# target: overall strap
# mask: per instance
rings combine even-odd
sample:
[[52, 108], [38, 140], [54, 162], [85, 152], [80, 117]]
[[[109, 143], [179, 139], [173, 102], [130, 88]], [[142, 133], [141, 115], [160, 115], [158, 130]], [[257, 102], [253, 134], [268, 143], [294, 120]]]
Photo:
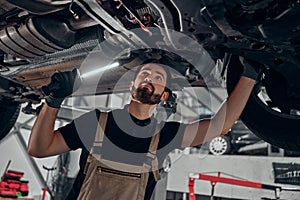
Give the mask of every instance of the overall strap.
[[102, 112], [100, 113], [99, 122], [97, 126], [97, 130], [95, 136], [94, 142], [90, 152], [96, 159], [100, 160], [101, 156], [101, 149], [103, 144], [104, 134], [104, 133], [106, 126], [108, 115], [108, 113], [106, 112]]
[[144, 169], [146, 170], [150, 170], [152, 166], [152, 170], [154, 175], [154, 177], [157, 182], [160, 178], [160, 175], [158, 171], [158, 160], [156, 154], [158, 146], [160, 135], [160, 131], [156, 131], [155, 135], [151, 138], [151, 140], [148, 151], [146, 161], [144, 164]]
[[157, 154], [156, 153], [158, 146], [160, 134], [159, 130], [158, 132], [157, 130], [155, 134], [151, 139], [151, 141], [149, 147], [148, 152], [153, 153]]

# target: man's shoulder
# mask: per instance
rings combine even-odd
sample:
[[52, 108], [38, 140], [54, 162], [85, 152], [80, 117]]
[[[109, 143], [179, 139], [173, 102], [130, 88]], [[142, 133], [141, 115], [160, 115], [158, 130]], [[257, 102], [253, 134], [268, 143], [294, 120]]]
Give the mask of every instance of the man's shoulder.
[[169, 132], [167, 133], [173, 132], [177, 132], [181, 130], [181, 131], [184, 130], [187, 124], [176, 121], [165, 121], [167, 122], [163, 122], [159, 125], [161, 128], [162, 132]]
[[166, 147], [170, 150], [181, 148], [182, 139], [185, 132], [185, 130], [186, 124], [176, 121], [168, 121], [163, 124], [163, 127], [160, 132], [161, 133], [160, 138], [159, 148]]

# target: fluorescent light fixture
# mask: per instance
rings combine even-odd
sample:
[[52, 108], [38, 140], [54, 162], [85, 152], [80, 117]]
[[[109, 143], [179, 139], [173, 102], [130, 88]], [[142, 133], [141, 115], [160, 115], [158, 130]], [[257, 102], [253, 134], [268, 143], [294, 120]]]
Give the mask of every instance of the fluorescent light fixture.
[[108, 70], [119, 66], [121, 65], [117, 62], [113, 63], [104, 67], [101, 67], [94, 70], [92, 70], [88, 72], [81, 74], [81, 78], [83, 79], [93, 76], [99, 75], [105, 71], [106, 70]]

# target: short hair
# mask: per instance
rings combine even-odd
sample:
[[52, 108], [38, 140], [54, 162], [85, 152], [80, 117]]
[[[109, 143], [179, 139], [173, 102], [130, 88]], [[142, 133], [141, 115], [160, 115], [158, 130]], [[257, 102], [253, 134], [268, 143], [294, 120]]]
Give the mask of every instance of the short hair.
[[137, 68], [134, 75], [133, 80], [135, 80], [142, 67], [146, 65], [147, 64], [156, 64], [164, 69], [167, 75], [166, 82], [165, 91], [169, 92], [170, 93], [171, 91], [172, 77], [169, 67], [161, 63], [159, 60], [155, 59], [146, 59], [148, 60], [144, 60]]

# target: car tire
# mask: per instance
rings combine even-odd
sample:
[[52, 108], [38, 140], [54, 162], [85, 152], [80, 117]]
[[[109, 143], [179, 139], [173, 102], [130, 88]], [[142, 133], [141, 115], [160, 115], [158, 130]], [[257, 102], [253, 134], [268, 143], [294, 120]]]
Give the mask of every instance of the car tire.
[[[257, 95], [261, 85], [257, 83], [251, 94], [247, 103], [247, 104], [240, 117], [244, 123], [252, 132], [265, 141], [271, 144], [284, 149], [294, 151], [300, 151], [300, 137], [299, 133], [300, 127], [300, 115], [292, 115], [279, 112], [269, 107], [264, 103], [261, 100]], [[230, 95], [234, 88], [240, 77], [243, 68], [239, 61], [237, 57], [233, 56], [228, 66], [227, 73], [227, 90]]]
[[211, 140], [208, 145], [209, 151], [211, 154], [216, 155], [221, 155], [229, 153], [231, 150], [231, 146], [229, 138], [225, 136], [220, 136]]
[[20, 110], [20, 103], [16, 103], [12, 102], [7, 99], [3, 98], [0, 97], [0, 136], [0, 141], [9, 133], [11, 129], [14, 125], [18, 117]]

